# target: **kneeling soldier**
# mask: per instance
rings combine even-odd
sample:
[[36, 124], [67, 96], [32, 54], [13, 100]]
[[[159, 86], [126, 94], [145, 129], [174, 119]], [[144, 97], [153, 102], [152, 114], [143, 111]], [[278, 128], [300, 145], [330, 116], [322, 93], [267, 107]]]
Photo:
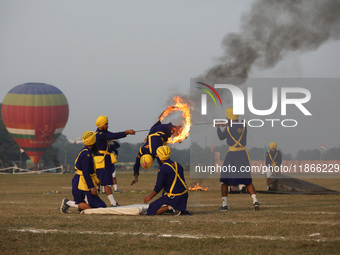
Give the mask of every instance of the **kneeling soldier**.
[[83, 210], [93, 208], [107, 207], [105, 203], [98, 195], [97, 186], [100, 182], [96, 174], [96, 169], [93, 158], [92, 151], [95, 147], [96, 141], [96, 136], [95, 132], [88, 131], [83, 134], [82, 139], [84, 143], [85, 147], [80, 151], [75, 161], [75, 167], [76, 173], [72, 181], [72, 193], [74, 197], [74, 201], [71, 201], [65, 198], [63, 200], [60, 209], [61, 213], [66, 213], [70, 206], [76, 208], [79, 210]]
[[170, 209], [175, 209], [179, 211], [178, 215], [190, 215], [190, 213], [186, 210], [188, 197], [188, 190], [186, 185], [183, 171], [183, 167], [178, 163], [170, 160], [171, 151], [168, 146], [160, 146], [157, 150], [157, 154], [159, 158], [163, 163], [160, 167], [158, 171], [157, 180], [155, 187], [152, 193], [144, 198], [144, 203], [146, 203], [156, 196], [164, 187], [163, 196], [151, 203], [147, 211], [147, 215], [157, 215], [162, 214]]

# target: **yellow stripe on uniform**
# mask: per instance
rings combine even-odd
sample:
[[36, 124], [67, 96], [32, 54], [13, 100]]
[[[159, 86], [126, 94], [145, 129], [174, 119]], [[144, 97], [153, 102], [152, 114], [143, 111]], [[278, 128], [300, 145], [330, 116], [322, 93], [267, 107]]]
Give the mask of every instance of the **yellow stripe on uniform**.
[[275, 160], [278, 154], [278, 151], [276, 151], [276, 153], [274, 157], [274, 160], [271, 155], [270, 150], [268, 152], [270, 160], [271, 160], [271, 165], [274, 167], [276, 167], [276, 161]]
[[[88, 191], [90, 190], [87, 185], [84, 177], [83, 174], [82, 170], [77, 168], [76, 165], [76, 164], [81, 153], [86, 150], [86, 151], [89, 149], [82, 149], [84, 150], [80, 151], [75, 161], [75, 166], [76, 174], [78, 174], [80, 176], [78, 185], [78, 189], [86, 191]], [[89, 175], [91, 176], [94, 185], [97, 190], [97, 184], [101, 183], [97, 177], [96, 172], [96, 166], [94, 162], [93, 161], [94, 167], [94, 173]]]
[[[178, 173], [178, 171], [177, 162], [173, 162], [175, 163], [175, 169], [171, 164], [167, 163], [163, 163], [168, 165], [174, 170], [175, 174], [175, 177], [171, 186], [170, 190], [167, 194], [168, 197], [177, 196], [179, 196], [184, 194], [188, 192], [188, 191], [187, 187], [185, 183]], [[172, 192], [177, 180], [177, 178], [180, 180], [183, 185], [185, 189], [186, 190], [180, 193], [175, 194], [173, 193]]]
[[[229, 126], [227, 126], [227, 130], [231, 138], [232, 138], [235, 143], [233, 146], [229, 146], [229, 149], [227, 153], [230, 151], [246, 151], [249, 162], [250, 160], [249, 155], [249, 151], [247, 150], [245, 146], [243, 146], [240, 142], [244, 134], [245, 128], [244, 126], [242, 132], [242, 133], [239, 139], [240, 140], [237, 140], [232, 136], [230, 131]], [[235, 147], [238, 145], [240, 147]]]

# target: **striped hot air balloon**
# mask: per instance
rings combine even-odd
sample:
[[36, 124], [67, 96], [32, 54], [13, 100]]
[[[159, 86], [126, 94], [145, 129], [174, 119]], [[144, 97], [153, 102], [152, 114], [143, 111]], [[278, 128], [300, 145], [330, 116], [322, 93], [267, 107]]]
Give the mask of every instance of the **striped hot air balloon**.
[[45, 152], [60, 135], [67, 122], [69, 113], [69, 109], [67, 100], [64, 94], [56, 87], [48, 84], [40, 83], [27, 83], [17, 86], [10, 90], [6, 95], [3, 101], [2, 108], [2, 119], [8, 131], [19, 145], [36, 165], [39, 161]]

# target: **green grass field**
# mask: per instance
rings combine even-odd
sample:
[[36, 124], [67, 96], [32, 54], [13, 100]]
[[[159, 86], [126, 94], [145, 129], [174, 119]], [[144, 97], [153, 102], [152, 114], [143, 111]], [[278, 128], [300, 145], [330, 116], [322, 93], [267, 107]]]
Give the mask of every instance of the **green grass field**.
[[[73, 199], [71, 192], [71, 180], [74, 174], [34, 174], [32, 175], [0, 175], [0, 254], [7, 254], [204, 254], [340, 254], [340, 195], [289, 195], [257, 194], [262, 209], [256, 212], [252, 210], [252, 201], [248, 194], [230, 194], [228, 200], [229, 212], [221, 212], [217, 210], [221, 204], [219, 179], [196, 180], [186, 176], [187, 183], [191, 185], [200, 182], [201, 186], [210, 188], [206, 192], [189, 191], [188, 209], [193, 216], [172, 216], [168, 215], [151, 217], [145, 216], [83, 215], [73, 210], [66, 215], [60, 213], [59, 208], [63, 197]], [[152, 191], [156, 177], [156, 172], [141, 173], [138, 184], [129, 186], [133, 178], [132, 173], [117, 172], [119, 187], [124, 193], [114, 193], [116, 200], [122, 205], [141, 204], [144, 196]], [[340, 190], [339, 179], [314, 179], [308, 181], [333, 189]], [[257, 190], [265, 190], [265, 178], [253, 180]], [[146, 194], [129, 192], [132, 190], [145, 190]], [[43, 194], [50, 191], [59, 191], [60, 194]], [[108, 199], [102, 194], [103, 201], [108, 203]]]

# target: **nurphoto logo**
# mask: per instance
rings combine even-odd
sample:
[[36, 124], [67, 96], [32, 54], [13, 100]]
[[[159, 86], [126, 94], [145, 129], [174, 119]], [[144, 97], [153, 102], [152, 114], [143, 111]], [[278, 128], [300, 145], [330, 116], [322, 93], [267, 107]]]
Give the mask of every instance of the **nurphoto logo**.
[[[244, 93], [239, 87], [229, 84], [214, 84], [213, 86], [200, 82], [196, 82], [205, 87], [196, 87], [206, 93], [201, 95], [201, 115], [208, 115], [208, 104], [207, 93], [213, 101], [215, 105], [217, 105], [215, 97], [211, 92], [213, 92], [218, 99], [222, 107], [222, 99], [216, 89], [228, 90], [232, 96], [233, 106], [233, 114], [243, 116], [245, 113], [245, 105], [251, 114], [258, 116], [269, 116], [276, 112], [280, 103], [280, 115], [285, 116], [289, 115], [287, 112], [287, 106], [290, 105], [297, 108], [304, 116], [312, 116], [312, 113], [306, 108], [305, 104], [311, 100], [311, 93], [308, 89], [299, 87], [271, 87], [271, 98], [268, 98], [269, 103], [271, 99], [271, 106], [267, 109], [256, 109], [253, 102], [255, 102], [253, 88], [248, 86], [247, 91], [246, 100]], [[232, 120], [222, 119], [214, 119], [213, 124], [214, 128], [218, 124], [226, 124], [230, 120], [230, 125], [238, 123], [239, 124], [247, 125], [250, 127], [262, 127], [267, 123], [271, 125], [271, 127], [275, 127], [275, 124], [279, 123], [284, 127], [296, 127], [299, 122], [295, 119], [281, 119], [268, 118], [264, 119], [253, 119], [245, 120], [242, 122], [232, 122]], [[280, 91], [280, 97], [279, 94], [279, 89]]]

